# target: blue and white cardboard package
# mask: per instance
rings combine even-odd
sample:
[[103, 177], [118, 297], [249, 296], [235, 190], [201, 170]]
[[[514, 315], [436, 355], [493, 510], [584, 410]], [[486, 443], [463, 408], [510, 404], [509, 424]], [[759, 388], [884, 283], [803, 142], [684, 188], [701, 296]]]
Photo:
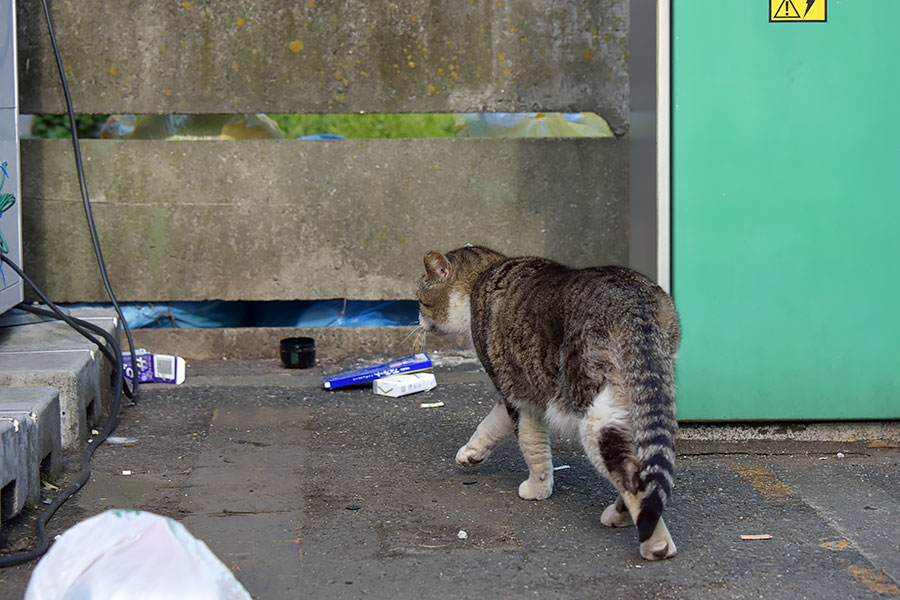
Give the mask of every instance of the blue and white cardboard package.
[[379, 365], [348, 371], [325, 377], [322, 380], [323, 388], [332, 389], [368, 382], [392, 375], [422, 371], [432, 368], [432, 362], [426, 353], [420, 353]]
[[124, 377], [130, 381], [134, 379], [136, 374], [139, 383], [145, 383], [158, 382], [176, 384], [181, 384], [185, 379], [185, 362], [183, 358], [177, 356], [162, 354], [154, 354], [140, 347], [134, 351], [138, 367], [133, 369], [130, 352], [122, 352], [124, 367]]

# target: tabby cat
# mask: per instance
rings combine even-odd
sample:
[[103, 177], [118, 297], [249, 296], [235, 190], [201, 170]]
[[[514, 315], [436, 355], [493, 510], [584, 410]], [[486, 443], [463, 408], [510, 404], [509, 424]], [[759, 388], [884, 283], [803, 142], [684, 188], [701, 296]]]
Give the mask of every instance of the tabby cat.
[[479, 465], [502, 439], [515, 432], [530, 473], [517, 489], [521, 499], [540, 500], [552, 495], [553, 473], [548, 426], [578, 438], [592, 464], [617, 487], [619, 498], [602, 512], [601, 523], [612, 527], [636, 524], [642, 557], [653, 561], [676, 555], [676, 547], [661, 516], [673, 488], [675, 420], [674, 363], [680, 340], [680, 326], [672, 299], [648, 278], [627, 268], [610, 266], [575, 270], [549, 260], [531, 257], [510, 258], [482, 246], [468, 246], [445, 253], [431, 252], [424, 257], [425, 271], [417, 290], [421, 326], [427, 331], [468, 335], [483, 366], [499, 392], [499, 400], [455, 457], [460, 466]]

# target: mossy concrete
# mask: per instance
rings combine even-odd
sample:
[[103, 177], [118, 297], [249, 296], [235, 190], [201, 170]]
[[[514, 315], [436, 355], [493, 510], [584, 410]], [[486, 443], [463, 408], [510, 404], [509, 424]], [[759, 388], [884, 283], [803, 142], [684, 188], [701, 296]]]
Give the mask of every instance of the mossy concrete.
[[[618, 134], [627, 130], [629, 0], [547, 2], [543, 0], [507, 0], [495, 2], [412, 0], [400, 3], [347, 0], [339, 2], [207, 2], [60, 0], [50, 4], [67, 75], [79, 112], [110, 113], [353, 112], [446, 112], [587, 110], [603, 115]], [[22, 112], [65, 113], [65, 109], [40, 3], [21, 1], [18, 5], [19, 68]]]

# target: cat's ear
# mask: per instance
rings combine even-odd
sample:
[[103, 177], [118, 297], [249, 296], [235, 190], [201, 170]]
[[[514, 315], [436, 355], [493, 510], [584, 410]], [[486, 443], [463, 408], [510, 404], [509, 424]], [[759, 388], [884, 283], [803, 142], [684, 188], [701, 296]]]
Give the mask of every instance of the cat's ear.
[[451, 272], [451, 266], [447, 258], [442, 253], [431, 251], [424, 258], [424, 264], [428, 279], [436, 281], [445, 281], [449, 279]]

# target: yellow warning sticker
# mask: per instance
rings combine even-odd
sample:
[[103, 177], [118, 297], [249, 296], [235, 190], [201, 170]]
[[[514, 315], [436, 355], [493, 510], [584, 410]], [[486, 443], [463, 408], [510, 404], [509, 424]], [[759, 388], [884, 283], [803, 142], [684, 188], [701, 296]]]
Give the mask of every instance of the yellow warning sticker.
[[826, 0], [769, 0], [769, 22], [827, 22], [827, 17]]

